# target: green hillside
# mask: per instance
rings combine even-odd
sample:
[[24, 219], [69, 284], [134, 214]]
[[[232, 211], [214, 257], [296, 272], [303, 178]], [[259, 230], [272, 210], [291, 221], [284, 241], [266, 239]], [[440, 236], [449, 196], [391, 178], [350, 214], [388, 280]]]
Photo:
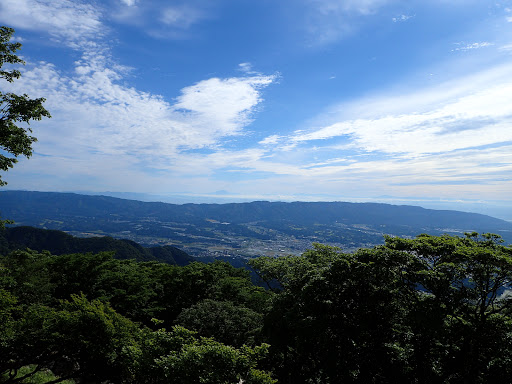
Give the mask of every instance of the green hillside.
[[107, 236], [101, 237], [79, 238], [70, 235], [64, 232], [55, 230], [48, 230], [24, 226], [19, 227], [6, 228], [0, 231], [0, 254], [6, 254], [14, 250], [29, 248], [36, 251], [48, 251], [55, 255], [78, 253], [84, 253], [113, 252], [116, 258], [121, 259], [133, 259], [139, 261], [162, 261], [170, 264], [185, 265], [194, 260], [191, 256], [177, 248], [171, 246], [146, 248], [132, 241], [123, 239], [119, 240]]

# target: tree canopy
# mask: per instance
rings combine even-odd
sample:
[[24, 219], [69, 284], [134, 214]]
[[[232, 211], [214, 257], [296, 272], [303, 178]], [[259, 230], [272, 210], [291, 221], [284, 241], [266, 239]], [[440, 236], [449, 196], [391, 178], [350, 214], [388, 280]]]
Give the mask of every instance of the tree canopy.
[[[114, 259], [111, 253], [58, 255], [27, 250], [18, 250], [0, 258], [0, 383], [28, 382], [41, 373], [50, 373], [56, 376], [43, 382], [57, 382], [70, 379], [77, 382], [132, 383], [207, 383], [212, 384], [237, 383], [270, 384], [275, 382], [269, 373], [259, 368], [268, 351], [268, 345], [255, 340], [262, 323], [263, 313], [249, 308], [265, 301], [269, 293], [251, 283], [248, 271], [219, 262], [210, 264], [194, 263], [184, 267], [155, 262], [140, 262]], [[208, 315], [217, 327], [201, 327], [200, 319], [205, 313], [203, 309], [209, 311]], [[193, 328], [187, 331], [182, 325]]]
[[164, 383], [253, 384], [282, 383], [361, 383], [470, 384], [511, 381], [512, 371], [512, 247], [503, 245], [498, 235], [469, 233], [465, 237], [421, 235], [413, 239], [386, 237], [384, 245], [349, 253], [333, 247], [317, 244], [300, 256], [256, 258], [249, 262], [268, 288], [255, 285], [248, 270], [234, 267], [224, 262], [205, 264], [195, 262], [185, 266], [115, 259], [111, 253], [54, 255], [30, 250], [17, 250], [0, 257], [0, 383], [28, 383], [39, 374], [54, 375], [42, 382]]
[[421, 235], [414, 239], [386, 237], [384, 245], [347, 254], [336, 248], [320, 245], [298, 257], [258, 258], [251, 263], [261, 276], [277, 293], [272, 300], [271, 311], [266, 315], [263, 331], [265, 341], [272, 346], [270, 350], [274, 368], [281, 383], [473, 383], [510, 382], [512, 351], [512, 248], [502, 245], [499, 235], [471, 233], [463, 237]]

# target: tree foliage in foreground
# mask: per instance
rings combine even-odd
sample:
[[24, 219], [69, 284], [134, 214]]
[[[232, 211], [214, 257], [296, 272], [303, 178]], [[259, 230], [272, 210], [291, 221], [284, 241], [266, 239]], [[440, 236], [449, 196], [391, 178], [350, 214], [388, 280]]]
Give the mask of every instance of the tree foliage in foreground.
[[384, 245], [347, 254], [336, 248], [317, 244], [300, 257], [258, 258], [250, 263], [270, 288], [265, 290], [252, 284], [248, 271], [222, 263], [205, 264], [195, 263], [182, 267], [153, 262], [114, 259], [109, 253], [60, 255], [30, 251], [17, 251], [0, 258], [0, 382], [28, 382], [40, 374], [46, 374], [50, 383], [68, 379], [76, 382], [107, 383], [251, 383], [299, 383], [452, 383], [472, 383], [509, 382], [512, 375], [512, 247], [502, 245], [499, 236], [488, 234], [480, 236], [473, 233], [464, 237], [419, 235], [415, 240], [387, 237]]
[[[51, 372], [56, 375], [55, 380], [73, 379], [78, 382], [139, 383], [238, 383], [241, 379], [248, 383], [274, 383], [269, 374], [258, 369], [259, 362], [267, 353], [268, 345], [256, 345], [255, 337], [245, 339], [246, 334], [257, 334], [262, 325], [263, 314], [252, 309], [268, 298], [269, 293], [251, 283], [248, 271], [234, 268], [227, 263], [193, 264], [183, 267], [161, 263], [114, 259], [111, 253], [60, 255], [18, 250], [0, 258], [0, 383], [28, 382], [41, 373]], [[228, 329], [198, 329], [199, 333], [179, 327], [181, 312], [192, 329], [203, 312], [194, 312], [194, 308], [210, 300], [219, 306], [218, 318], [222, 320], [225, 308], [240, 316], [232, 319]], [[254, 319], [250, 324], [245, 323], [246, 318]]]
[[512, 295], [512, 248], [501, 245], [499, 236], [469, 234], [463, 237], [421, 235], [414, 239], [386, 238], [385, 245], [370, 249], [362, 249], [353, 254], [346, 254], [337, 249], [319, 245], [299, 257], [261, 258], [251, 262], [262, 278], [272, 286], [281, 288], [274, 298], [271, 312], [266, 316], [264, 330], [267, 342], [272, 345], [270, 359], [281, 383], [476, 383], [509, 382], [512, 375]]
[[106, 304], [98, 300], [89, 301], [83, 296], [73, 295], [70, 300], [63, 301], [57, 309], [36, 304], [23, 308], [23, 315], [19, 314], [20, 308], [4, 307], [10, 317], [6, 322], [9, 336], [3, 338], [0, 347], [0, 371], [3, 375], [0, 382], [14, 383], [19, 381], [17, 374], [24, 367], [31, 366], [32, 370], [25, 374], [27, 378], [44, 369], [50, 370], [60, 378], [55, 380], [73, 379], [93, 383], [107, 382], [114, 383], [236, 383], [241, 379], [248, 383], [269, 384], [274, 382], [267, 373], [257, 369], [258, 362], [267, 351], [268, 346], [234, 348], [207, 338], [198, 338], [194, 332], [176, 326], [169, 332], [164, 329], [153, 331], [148, 328], [139, 326], [116, 312]]

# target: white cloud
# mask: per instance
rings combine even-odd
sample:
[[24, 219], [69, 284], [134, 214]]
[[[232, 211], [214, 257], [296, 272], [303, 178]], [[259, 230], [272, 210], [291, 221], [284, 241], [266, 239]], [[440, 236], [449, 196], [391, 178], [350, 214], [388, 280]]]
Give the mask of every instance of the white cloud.
[[187, 116], [202, 120], [214, 130], [216, 126], [224, 133], [234, 134], [243, 126], [249, 122], [250, 114], [252, 110], [261, 100], [259, 89], [268, 85], [274, 80], [274, 76], [251, 76], [253, 77], [234, 78], [224, 79], [214, 78], [199, 82], [195, 85], [182, 89], [182, 95], [178, 98], [174, 108], [179, 109], [183, 109], [192, 112]]
[[3, 0], [0, 3], [0, 20], [15, 28], [21, 28], [34, 31], [44, 31], [48, 33], [59, 41], [71, 46], [76, 47], [88, 39], [95, 39], [102, 35], [105, 27], [101, 24], [101, 14], [98, 9], [89, 4], [67, 0], [52, 0], [51, 2], [38, 0]]
[[276, 135], [271, 135], [260, 141], [259, 142], [258, 144], [265, 145], [273, 145], [278, 143], [281, 137], [282, 136]]
[[397, 17], [393, 17], [392, 20], [395, 23], [400, 22], [404, 22], [414, 17], [414, 15], [409, 15], [403, 14]]
[[[109, 47], [96, 41], [103, 28], [100, 11], [86, 4], [62, 0], [56, 0], [51, 3], [32, 0], [6, 0], [1, 3], [2, 17], [12, 19], [10, 24], [16, 27], [48, 32], [69, 46], [82, 51], [82, 58], [75, 62], [74, 73], [65, 74], [49, 63], [29, 63], [18, 81], [12, 84], [1, 84], [4, 90], [28, 94], [32, 97], [46, 97], [45, 107], [54, 115], [50, 121], [41, 121], [34, 129], [39, 141], [35, 147], [35, 154], [39, 159], [30, 169], [38, 168], [45, 175], [44, 166], [65, 178], [90, 177], [115, 180], [133, 173], [140, 180], [157, 179], [145, 176], [136, 168], [159, 169], [171, 169], [184, 158], [193, 159], [193, 155], [182, 151], [212, 148], [221, 151], [221, 142], [226, 137], [240, 134], [251, 121], [252, 115], [262, 100], [261, 91], [277, 77], [247, 72], [240, 77], [206, 79], [183, 89], [174, 102], [166, 101], [160, 96], [134, 89], [124, 83], [125, 75], [130, 69], [112, 62]], [[167, 8], [162, 19], [174, 27], [186, 27], [204, 16], [191, 8], [185, 6], [178, 8]], [[260, 156], [249, 152], [249, 157], [242, 154], [222, 155], [211, 155], [208, 162], [219, 166], [229, 159], [245, 162]], [[125, 1], [126, 5], [135, 5], [132, 1]]]
[[[182, 33], [172, 33], [177, 30], [185, 30], [200, 21], [209, 17], [208, 6], [189, 3], [183, 5], [167, 6], [160, 3], [140, 2], [136, 0], [119, 0], [117, 7], [109, 8], [107, 3], [102, 6], [93, 3], [70, 0], [1, 0], [0, 5], [0, 20], [6, 24], [15, 27], [35, 31], [44, 31], [58, 41], [76, 49], [83, 50], [94, 41], [98, 42], [104, 37], [108, 28], [104, 19], [111, 18], [117, 21], [145, 27], [146, 32], [155, 36], [182, 37]], [[160, 25], [154, 21], [159, 20]]]
[[248, 72], [252, 71], [252, 64], [248, 62], [244, 62], [239, 64], [239, 70], [243, 71], [244, 72]]
[[[182, 93], [173, 104], [156, 95], [140, 91], [123, 84], [124, 75], [130, 70], [111, 61], [109, 48], [95, 41], [102, 30], [100, 11], [91, 5], [67, 0], [55, 0], [51, 2], [31, 0], [3, 0], [0, 4], [3, 18], [11, 21], [12, 26], [45, 31], [59, 38], [66, 39], [66, 43], [83, 52], [81, 60], [76, 61], [74, 75], [65, 75], [49, 63], [41, 63], [24, 70], [21, 80], [6, 86], [17, 93], [29, 93], [32, 97], [43, 96], [47, 99], [47, 108], [52, 111], [51, 130], [43, 130], [39, 135], [41, 142], [40, 151], [51, 155], [80, 153], [79, 149], [107, 154], [174, 157], [183, 149], [194, 149], [217, 145], [220, 139], [226, 136], [239, 134], [246, 124], [250, 124], [252, 112], [261, 101], [261, 90], [274, 81], [275, 76], [249, 75], [224, 79], [212, 78], [182, 89]], [[186, 26], [202, 17], [194, 8], [183, 6], [179, 8], [168, 7], [162, 14], [165, 22], [175, 25]], [[134, 5], [135, 1], [127, 0], [125, 5]]]
[[[205, 156], [183, 154], [172, 167], [173, 175], [180, 178], [188, 174], [208, 176], [220, 170], [238, 175], [249, 174], [253, 175], [249, 180], [226, 186], [234, 192], [249, 195], [257, 191], [271, 195], [295, 194], [307, 185], [307, 194], [321, 193], [330, 195], [330, 200], [341, 192], [345, 196], [361, 196], [362, 190], [367, 196], [384, 194], [406, 196], [432, 196], [452, 198], [474, 198], [486, 194], [497, 199], [508, 199], [510, 187], [502, 178], [512, 171], [512, 146], [506, 145], [498, 148], [475, 149], [421, 156], [407, 161], [401, 159], [387, 158], [380, 159], [373, 157], [362, 159], [348, 157], [334, 158], [318, 162], [307, 162], [301, 156], [310, 151], [306, 149], [293, 154], [293, 159], [279, 160], [265, 151], [255, 148], [231, 152], [221, 151]], [[203, 180], [208, 185], [215, 184], [215, 179]]]
[[249, 75], [255, 75], [260, 74], [260, 73], [254, 70], [253, 67], [252, 63], [248, 62], [243, 62], [238, 65], [238, 70]]
[[[74, 74], [63, 73], [51, 64], [42, 63], [26, 67], [21, 80], [11, 85], [14, 92], [28, 92], [31, 97], [45, 97], [53, 118], [34, 124], [35, 134], [40, 140], [35, 147], [37, 159], [20, 164], [13, 176], [32, 180], [30, 173], [44, 175], [51, 169], [52, 177], [44, 188], [39, 177], [34, 189], [53, 189], [52, 184], [62, 185], [60, 178], [73, 181], [74, 188], [90, 189], [87, 184], [92, 179], [97, 190], [108, 190], [115, 184], [119, 190], [168, 191], [185, 186], [199, 190], [237, 189], [239, 193], [251, 194], [255, 191], [291, 195], [307, 186], [310, 193], [352, 193], [355, 197], [364, 189], [366, 194], [417, 195], [420, 189], [424, 194], [469, 197], [483, 193], [500, 198], [509, 199], [512, 148], [505, 140], [512, 141], [512, 111], [508, 102], [512, 93], [512, 68], [507, 66], [431, 88], [397, 94], [386, 93], [339, 106], [311, 125], [317, 127], [292, 134], [269, 134], [251, 148], [228, 151], [224, 143], [243, 133], [261, 104], [263, 89], [277, 80], [275, 76], [266, 76], [254, 71], [250, 62], [239, 63], [239, 77], [209, 78], [183, 88], [174, 101], [125, 85], [127, 69], [112, 62], [108, 47], [102, 45], [96, 37], [104, 31], [102, 11], [80, 2], [64, 1], [0, 0], [0, 17], [13, 26], [48, 32], [68, 45], [81, 50], [84, 56], [75, 63]], [[363, 18], [376, 13], [392, 1], [347, 1], [309, 0], [308, 5], [315, 8], [310, 25], [314, 38], [322, 42], [332, 41], [352, 31], [352, 18]], [[185, 6], [167, 6], [153, 21], [165, 23], [168, 30], [188, 28], [207, 16], [194, 2]], [[147, 3], [130, 0], [120, 0], [117, 5], [135, 20], [141, 11], [145, 18], [156, 14], [147, 10]], [[483, 40], [477, 43], [459, 43], [457, 50], [475, 50], [492, 44]], [[229, 184], [228, 175], [250, 175], [250, 180]], [[408, 15], [401, 15], [396, 21], [405, 21]], [[223, 180], [215, 178], [221, 170]]]
[[159, 96], [135, 90], [118, 83], [122, 78], [120, 73], [97, 62], [89, 67], [78, 61], [75, 77], [64, 76], [52, 65], [43, 63], [23, 72], [22, 79], [9, 86], [12, 91], [29, 93], [33, 97], [44, 95], [47, 100], [46, 105], [54, 117], [51, 121], [37, 125], [46, 127], [36, 134], [40, 139], [39, 152], [51, 155], [83, 155], [89, 151], [111, 155], [151, 157], [164, 157], [172, 160], [184, 149], [195, 149], [216, 145], [221, 138], [239, 133], [250, 120], [250, 114], [261, 101], [261, 89], [273, 82], [273, 76], [263, 76], [222, 79], [212, 78], [183, 89], [175, 104], [171, 104]]
[[469, 43], [471, 44], [463, 43], [456, 43], [457, 47], [451, 50], [454, 51], [466, 51], [478, 49], [486, 47], [492, 46], [495, 44], [488, 42], [476, 42], [474, 43]]

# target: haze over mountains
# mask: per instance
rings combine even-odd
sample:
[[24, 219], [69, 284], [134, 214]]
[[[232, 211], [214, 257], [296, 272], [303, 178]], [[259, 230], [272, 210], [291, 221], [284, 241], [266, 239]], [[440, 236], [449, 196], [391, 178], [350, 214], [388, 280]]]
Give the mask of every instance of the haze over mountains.
[[265, 255], [299, 254], [316, 242], [340, 246], [345, 249], [353, 249], [382, 243], [384, 234], [412, 237], [421, 233], [440, 234], [444, 233], [459, 234], [472, 231], [498, 233], [508, 242], [512, 243], [512, 223], [484, 215], [455, 211], [425, 209], [420, 207], [370, 203], [322, 202], [294, 202], [290, 203], [261, 201], [246, 203], [216, 204], [185, 204], [181, 205], [120, 199], [106, 196], [92, 196], [67, 193], [12, 191], [1, 191], [0, 196], [0, 217], [15, 220], [17, 225], [27, 225], [42, 228], [62, 230], [74, 235], [84, 237], [109, 235], [113, 237], [133, 240], [147, 246], [162, 245], [172, 245], [182, 249], [194, 256], [216, 256], [249, 257]]

